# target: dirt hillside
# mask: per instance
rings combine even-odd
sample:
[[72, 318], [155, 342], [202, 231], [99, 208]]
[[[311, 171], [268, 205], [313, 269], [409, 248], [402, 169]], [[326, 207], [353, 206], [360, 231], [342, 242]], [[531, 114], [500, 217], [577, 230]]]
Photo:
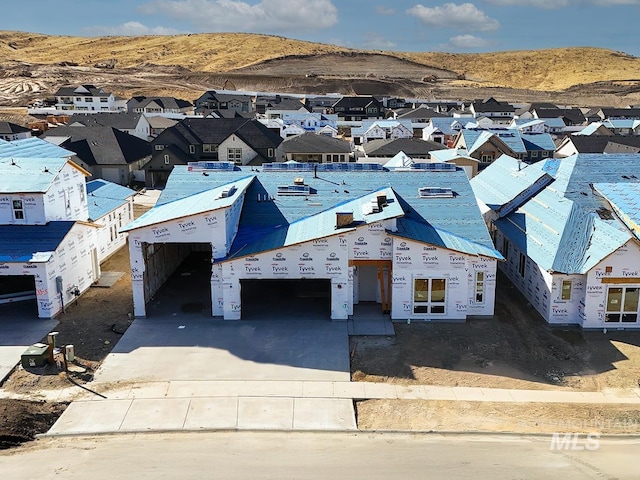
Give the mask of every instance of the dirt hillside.
[[620, 52], [589, 47], [477, 54], [417, 53], [352, 50], [332, 45], [299, 41], [277, 36], [232, 33], [129, 37], [82, 37], [54, 36], [31, 33], [0, 31], [0, 105], [13, 106], [26, 104], [34, 98], [51, 96], [61, 84], [94, 83], [125, 97], [136, 95], [170, 95], [192, 100], [207, 90], [232, 85], [239, 89], [304, 93], [383, 94], [410, 97], [464, 99], [493, 97], [518, 102], [545, 101], [583, 106], [590, 105], [624, 106], [640, 102], [640, 59]]

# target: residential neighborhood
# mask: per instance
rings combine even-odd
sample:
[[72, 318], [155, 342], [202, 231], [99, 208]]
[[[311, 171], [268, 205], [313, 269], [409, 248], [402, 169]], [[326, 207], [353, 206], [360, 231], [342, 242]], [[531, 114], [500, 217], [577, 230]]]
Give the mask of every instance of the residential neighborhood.
[[[242, 283], [271, 277], [263, 252], [283, 258], [278, 277], [284, 280], [314, 278], [325, 280], [331, 320], [347, 320], [360, 300], [376, 302], [391, 320], [441, 320], [493, 314], [497, 270], [502, 270], [549, 323], [597, 328], [616, 321], [618, 328], [638, 328], [632, 275], [639, 263], [633, 205], [634, 167], [640, 156], [640, 114], [637, 109], [561, 106], [547, 103], [515, 104], [493, 98], [449, 102], [369, 96], [310, 96], [268, 92], [209, 90], [193, 101], [163, 96], [122, 99], [96, 85], [71, 85], [59, 87], [51, 115], [68, 114], [41, 133], [4, 121], [0, 150], [9, 180], [3, 189], [10, 207], [5, 217], [7, 249], [13, 231], [20, 238], [23, 224], [53, 228], [58, 221], [92, 222], [100, 228], [81, 227], [94, 261], [86, 274], [72, 282], [80, 296], [99, 276], [99, 262], [128, 241], [132, 263], [134, 316], [146, 317], [146, 306], [177, 267], [193, 253], [205, 254], [212, 264], [208, 298], [212, 317], [242, 319]], [[302, 248], [304, 259], [315, 259], [320, 244], [332, 250], [332, 270], [322, 273], [321, 263], [300, 271], [288, 262]], [[161, 189], [157, 206], [134, 221], [130, 199], [141, 189]], [[58, 189], [65, 193], [66, 215], [50, 215], [44, 205], [61, 196], [49, 190], [64, 179], [77, 183], [80, 176], [88, 182]], [[40, 316], [56, 317], [67, 297], [41, 298]], [[22, 165], [54, 176], [30, 186], [21, 174]], [[44, 212], [34, 216], [24, 198], [39, 193]], [[110, 191], [115, 213], [104, 212], [102, 192]], [[158, 238], [168, 262], [148, 261], [158, 249]], [[250, 274], [238, 274], [247, 261], [256, 261]], [[52, 284], [36, 290], [57, 291]], [[49, 282], [59, 275], [52, 266]], [[439, 296], [440, 308], [428, 303]], [[40, 105], [31, 114], [43, 116]], [[5, 251], [6, 261], [16, 256]], [[200, 224], [209, 226], [198, 234]]]
[[[9, 379], [66, 365], [84, 373], [84, 394], [78, 395], [76, 385], [56, 385], [58, 401], [70, 403], [48, 428], [51, 436], [152, 431], [213, 430], [264, 430], [350, 432], [392, 429], [406, 416], [428, 431], [435, 418], [463, 431], [465, 414], [474, 417], [473, 428], [487, 419], [486, 405], [513, 405], [515, 418], [529, 418], [528, 404], [539, 403], [553, 416], [556, 402], [576, 408], [607, 405], [609, 415], [635, 415], [640, 399], [637, 352], [624, 346], [637, 344], [640, 307], [640, 113], [638, 109], [514, 102], [493, 98], [461, 100], [209, 89], [193, 100], [160, 95], [119, 98], [98, 85], [61, 85], [49, 107], [32, 106], [28, 126], [0, 121], [0, 316], [32, 332], [32, 342], [55, 359], [12, 351], [9, 366], [0, 370], [0, 399]], [[413, 402], [414, 413], [390, 414], [395, 402]], [[452, 403], [482, 405], [474, 414], [453, 410]], [[507, 431], [515, 430], [511, 413], [499, 413]], [[59, 321], [61, 345], [49, 333]], [[525, 433], [554, 433], [535, 424]], [[82, 322], [95, 326], [88, 341]], [[622, 355], [632, 366], [619, 367]], [[89, 354], [87, 343], [99, 343]]]

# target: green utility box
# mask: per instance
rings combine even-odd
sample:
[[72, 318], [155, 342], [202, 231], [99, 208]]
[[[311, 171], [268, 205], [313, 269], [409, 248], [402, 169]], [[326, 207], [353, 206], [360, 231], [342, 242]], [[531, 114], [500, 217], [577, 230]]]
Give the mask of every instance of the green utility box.
[[45, 366], [48, 362], [49, 358], [49, 346], [45, 344], [41, 343], [37, 343], [27, 348], [27, 350], [22, 354], [21, 359], [22, 366], [25, 368], [32, 368], [41, 367]]

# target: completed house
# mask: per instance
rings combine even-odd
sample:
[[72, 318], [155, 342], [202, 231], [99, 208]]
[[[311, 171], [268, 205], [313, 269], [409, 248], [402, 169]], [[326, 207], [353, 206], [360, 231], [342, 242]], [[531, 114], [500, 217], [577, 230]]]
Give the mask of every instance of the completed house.
[[195, 113], [207, 116], [211, 111], [230, 112], [245, 114], [255, 112], [254, 98], [250, 95], [244, 94], [240, 92], [224, 91], [216, 91], [212, 90], [206, 92], [195, 101]]
[[313, 133], [304, 133], [302, 134], [290, 137], [284, 140], [280, 146], [280, 150], [287, 161], [328, 163], [335, 162], [347, 162], [351, 160], [352, 149], [350, 143], [344, 140], [339, 139]]
[[56, 102], [55, 106], [56, 110], [67, 111], [102, 112], [122, 112], [126, 111], [126, 103], [124, 99], [116, 98], [113, 94], [93, 85], [86, 84], [77, 86], [66, 86], [59, 88], [55, 94]]
[[516, 159], [503, 156], [474, 178], [471, 182], [497, 246], [507, 261], [499, 266], [549, 324], [578, 325], [584, 328], [640, 328], [638, 317], [640, 306], [640, 240], [638, 200], [640, 196], [640, 178], [633, 174], [640, 166], [640, 155], [577, 154], [566, 158], [550, 159], [530, 165], [523, 164]]
[[52, 141], [68, 150], [75, 152], [77, 163], [90, 172], [93, 178], [99, 178], [122, 185], [130, 185], [136, 182], [144, 182], [142, 167], [150, 160], [152, 151], [149, 142], [111, 127], [93, 126], [67, 126], [47, 131], [43, 136], [44, 139]]
[[154, 153], [161, 152], [169, 146], [173, 146], [194, 161], [205, 160], [218, 161], [228, 161], [242, 165], [258, 165], [265, 162], [275, 161], [278, 148], [283, 138], [256, 120], [250, 120], [243, 118], [220, 119], [208, 118], [187, 118], [175, 125], [166, 129], [152, 141]]
[[127, 102], [127, 111], [140, 114], [186, 114], [193, 113], [194, 107], [192, 103], [188, 101], [171, 97], [150, 97], [138, 96], [131, 99]]
[[508, 125], [514, 117], [515, 109], [512, 105], [507, 102], [501, 102], [492, 97], [482, 100], [476, 100], [470, 104], [469, 109], [475, 119], [486, 118], [496, 125]]
[[640, 136], [618, 135], [586, 135], [567, 135], [558, 143], [557, 152], [557, 156], [562, 157], [566, 157], [581, 153], [604, 153], [606, 149], [610, 150], [612, 145], [625, 146], [632, 149], [640, 146]]
[[380, 165], [349, 163], [312, 164], [292, 162], [265, 164], [258, 169], [234, 166], [224, 162], [200, 162], [174, 168], [156, 206], [128, 226], [135, 316], [147, 316], [147, 304], [167, 278], [187, 265], [200, 266], [199, 284], [191, 283], [190, 289], [200, 289], [212, 316], [238, 321], [250, 307], [261, 309], [267, 299], [259, 293], [263, 287], [277, 292], [267, 300], [289, 306], [299, 295], [323, 307], [327, 319], [346, 320], [361, 303], [377, 304], [381, 316], [385, 311], [395, 320], [463, 320], [472, 315], [494, 315], [496, 265], [502, 258], [493, 245], [465, 173], [451, 164], [433, 164], [429, 170], [385, 171]]
[[375, 97], [369, 96], [344, 96], [332, 105], [332, 110], [341, 120], [348, 121], [361, 121], [365, 119], [383, 119], [385, 110], [383, 106]]
[[412, 138], [398, 138], [389, 140], [372, 140], [366, 143], [363, 147], [365, 157], [378, 158], [392, 158], [400, 152], [403, 152], [414, 159], [430, 159], [432, 150], [447, 149], [443, 145], [435, 142]]
[[351, 129], [351, 136], [356, 145], [363, 145], [372, 140], [392, 140], [400, 138], [413, 138], [413, 130], [411, 120], [391, 120], [363, 120], [362, 125]]
[[31, 129], [13, 123], [7, 122], [0, 122], [0, 139], [6, 141], [12, 141], [25, 139], [31, 137], [32, 135]]

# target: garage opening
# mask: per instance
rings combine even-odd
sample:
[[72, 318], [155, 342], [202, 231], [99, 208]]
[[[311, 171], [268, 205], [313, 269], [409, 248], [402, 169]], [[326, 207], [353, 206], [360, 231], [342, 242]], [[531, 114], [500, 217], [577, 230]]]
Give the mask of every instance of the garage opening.
[[24, 300], [34, 299], [36, 295], [35, 278], [33, 275], [10, 275], [8, 276], [0, 276], [0, 303], [6, 303]]
[[241, 291], [242, 320], [292, 320], [296, 321], [315, 320], [330, 320], [331, 310], [331, 281], [327, 279], [246, 279], [240, 281]]
[[151, 315], [172, 312], [203, 314], [211, 317], [211, 246], [204, 244], [194, 244], [189, 246], [191, 251], [187, 253], [184, 259], [170, 275], [155, 294], [149, 305], [148, 313]]

